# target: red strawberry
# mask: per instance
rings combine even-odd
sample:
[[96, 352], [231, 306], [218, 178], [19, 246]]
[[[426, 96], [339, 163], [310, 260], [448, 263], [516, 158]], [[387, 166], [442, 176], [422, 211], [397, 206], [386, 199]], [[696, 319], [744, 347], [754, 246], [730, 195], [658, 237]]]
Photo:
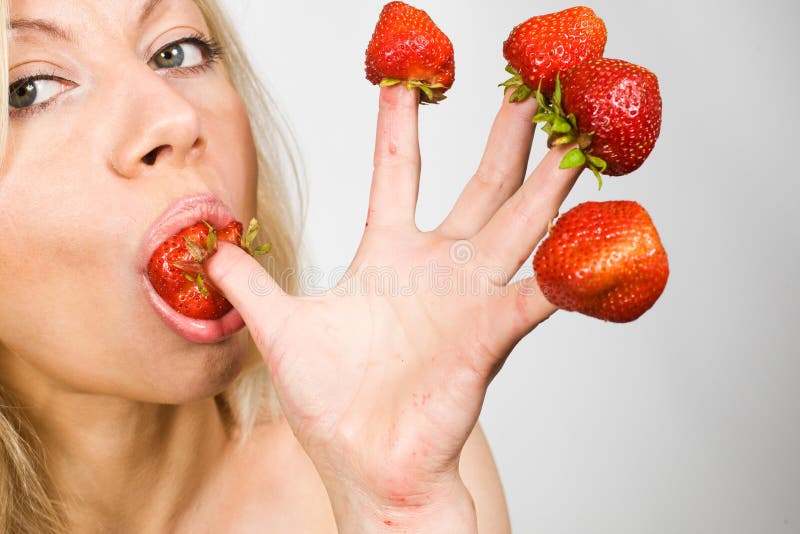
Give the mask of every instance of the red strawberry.
[[250, 222], [247, 233], [242, 235], [242, 223], [233, 221], [218, 231], [204, 221], [185, 228], [159, 245], [151, 257], [148, 266], [148, 277], [154, 289], [171, 307], [185, 316], [197, 319], [217, 319], [229, 311], [232, 306], [224, 297], [206, 278], [202, 265], [216, 250], [217, 241], [221, 240], [236, 244], [253, 255], [264, 254], [270, 251], [270, 244], [266, 244], [252, 250], [251, 246], [258, 231], [258, 222], [253, 218]]
[[634, 201], [584, 202], [560, 216], [547, 237], [540, 245], [534, 257], [533, 266], [538, 284], [547, 300], [559, 308], [614, 322], [628, 322], [636, 319], [651, 307], [663, 292], [669, 273], [667, 256], [651, 218], [644, 208]]
[[605, 23], [589, 7], [577, 6], [554, 13], [533, 17], [514, 27], [503, 45], [503, 54], [508, 63], [506, 70], [514, 76], [500, 85], [507, 87], [519, 87], [511, 94], [510, 101], [522, 101], [541, 86], [541, 92], [548, 100], [554, 91], [557, 74], [562, 76], [570, 69], [586, 60], [602, 56], [607, 38]]
[[622, 60], [598, 58], [583, 63], [568, 72], [561, 87], [554, 92], [552, 107], [538, 113], [534, 120], [548, 122], [545, 130], [550, 136], [550, 145], [578, 142], [579, 147], [569, 152], [562, 163], [562, 168], [576, 167], [584, 164], [593, 171], [602, 185], [600, 174], [615, 176], [627, 174], [639, 168], [651, 152], [660, 133], [662, 110], [662, 104], [657, 77], [645, 68]]
[[419, 87], [421, 91], [421, 103], [437, 103], [445, 98], [444, 93], [452, 86], [454, 79], [454, 55], [452, 43], [424, 11], [417, 9], [402, 2], [396, 1], [384, 5], [366, 51], [366, 78], [375, 85], [388, 86], [403, 82], [407, 88]]

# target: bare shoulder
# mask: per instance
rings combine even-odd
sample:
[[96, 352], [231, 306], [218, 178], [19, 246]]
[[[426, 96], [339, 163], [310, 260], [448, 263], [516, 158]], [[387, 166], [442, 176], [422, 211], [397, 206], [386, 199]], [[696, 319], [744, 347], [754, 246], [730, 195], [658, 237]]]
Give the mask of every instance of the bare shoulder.
[[476, 424], [462, 451], [459, 468], [462, 479], [473, 497], [476, 509], [480, 533], [510, 533], [510, 522], [504, 492], [488, 442], [479, 424]]
[[264, 532], [267, 527], [270, 532], [336, 532], [335, 522], [326, 491], [313, 464], [295, 438], [288, 425], [282, 420], [258, 424], [244, 441], [232, 441], [226, 464], [225, 473], [221, 474], [218, 489], [227, 503], [223, 531], [250, 532]]

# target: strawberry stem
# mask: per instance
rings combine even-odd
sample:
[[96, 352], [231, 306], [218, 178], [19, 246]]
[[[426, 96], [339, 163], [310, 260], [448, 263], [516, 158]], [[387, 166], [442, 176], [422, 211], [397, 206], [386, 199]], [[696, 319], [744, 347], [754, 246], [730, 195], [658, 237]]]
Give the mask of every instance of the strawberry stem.
[[247, 231], [241, 236], [240, 246], [252, 256], [260, 255], [268, 253], [271, 249], [271, 243], [266, 243], [254, 249], [252, 249], [252, 245], [260, 229], [259, 223], [256, 218], [252, 218], [248, 225]]
[[585, 154], [583, 152], [580, 148], [574, 148], [567, 152], [560, 163], [559, 168], [562, 169], [568, 169], [572, 168], [579, 167], [585, 164], [586, 160]]
[[207, 297], [210, 295], [204, 284], [203, 279], [202, 273], [198, 273], [196, 278], [196, 282], [199, 290], [203, 295]]
[[185, 273], [189, 273], [194, 274], [202, 272], [201, 264], [195, 261], [179, 261], [177, 262], [171, 262], [171, 266], [172, 265]]
[[215, 229], [209, 223], [204, 220], [203, 223], [209, 228], [209, 232], [206, 239], [206, 249], [209, 255], [213, 254], [215, 252], [218, 239]]
[[203, 248], [187, 236], [183, 236], [187, 250], [191, 254], [192, 258], [201, 263], [204, 259], [205, 255]]
[[[209, 229], [204, 248], [187, 236], [183, 236], [187, 251], [191, 254], [191, 259], [172, 262], [170, 264], [181, 271], [182, 276], [187, 280], [196, 284], [198, 291], [206, 297], [210, 296], [209, 289], [216, 290], [212, 284], [204, 279], [204, 273], [202, 265], [206, 259], [216, 252], [219, 237], [215, 229], [206, 221], [202, 221]], [[253, 249], [253, 244], [260, 229], [257, 219], [253, 217], [249, 222], [247, 231], [243, 233], [240, 239], [239, 246], [253, 256], [268, 254], [272, 248], [270, 243], [265, 243]]]
[[429, 83], [419, 80], [406, 80], [391, 78], [383, 78], [379, 84], [380, 87], [387, 87], [396, 85], [402, 83], [409, 90], [417, 88], [421, 91], [420, 100], [420, 104], [436, 104], [447, 98], [443, 93], [444, 85], [440, 83]]
[[509, 95], [509, 103], [521, 102], [529, 98], [534, 91], [524, 81], [519, 73], [508, 63], [504, 70], [513, 76], [497, 86], [506, 88], [515, 87], [514, 91]]
[[576, 142], [578, 146], [567, 152], [560, 163], [559, 168], [563, 169], [574, 168], [584, 166], [592, 171], [598, 181], [598, 191], [602, 188], [602, 179], [601, 174], [607, 169], [607, 163], [602, 159], [590, 153], [594, 132], [580, 132], [576, 117], [573, 113], [566, 114], [562, 106], [562, 89], [559, 75], [557, 74], [555, 82], [555, 88], [551, 102], [547, 102], [538, 90], [536, 93], [540, 108], [537, 114], [533, 117], [532, 122], [537, 123], [544, 123], [542, 129], [548, 136], [548, 148], [565, 145]]
[[266, 244], [260, 246], [253, 250], [253, 255], [262, 255], [267, 253], [270, 252], [271, 248], [271, 244], [270, 243], [266, 243]]

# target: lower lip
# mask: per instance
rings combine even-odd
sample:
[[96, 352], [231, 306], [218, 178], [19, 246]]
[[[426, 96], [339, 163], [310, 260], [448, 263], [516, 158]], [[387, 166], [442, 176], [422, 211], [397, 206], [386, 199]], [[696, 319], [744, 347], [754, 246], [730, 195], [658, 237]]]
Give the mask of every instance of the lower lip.
[[245, 324], [240, 314], [233, 308], [219, 319], [211, 320], [192, 319], [179, 313], [166, 303], [156, 292], [152, 286], [147, 275], [142, 274], [142, 283], [150, 301], [157, 313], [169, 328], [179, 335], [192, 342], [206, 344], [218, 342], [228, 337], [242, 328]]

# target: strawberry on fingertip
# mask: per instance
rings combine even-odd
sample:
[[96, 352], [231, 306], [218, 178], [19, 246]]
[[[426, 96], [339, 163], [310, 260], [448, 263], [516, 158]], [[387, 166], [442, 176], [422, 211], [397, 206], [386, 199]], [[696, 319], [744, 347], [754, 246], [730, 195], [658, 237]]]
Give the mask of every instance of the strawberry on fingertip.
[[535, 277], [545, 298], [556, 307], [612, 322], [629, 322], [636, 319], [653, 306], [664, 290], [669, 274], [668, 259], [658, 233], [648, 212], [637, 201], [583, 202], [560, 216], [536, 251], [533, 262]]
[[402, 83], [409, 89], [418, 88], [420, 92], [420, 103], [437, 103], [446, 98], [444, 94], [453, 84], [455, 73], [453, 45], [448, 37], [439, 29], [426, 12], [399, 1], [393, 1], [383, 7], [366, 51], [366, 78], [375, 85], [388, 86]]
[[570, 69], [586, 60], [602, 56], [607, 41], [607, 31], [603, 20], [588, 7], [576, 6], [557, 12], [533, 17], [514, 27], [503, 44], [503, 54], [508, 63], [506, 71], [513, 76], [499, 86], [516, 88], [510, 96], [509, 102], [521, 101], [538, 93], [546, 100], [550, 99], [555, 88], [555, 81], [559, 73], [562, 77]]
[[552, 101], [548, 103], [540, 103], [540, 109], [533, 121], [546, 123], [543, 129], [549, 136], [548, 146], [578, 143], [577, 147], [565, 155], [560, 168], [568, 168], [586, 165], [598, 178], [598, 187], [602, 186], [601, 174], [619, 176], [631, 173], [642, 165], [652, 151], [660, 132], [662, 116], [662, 103], [657, 77], [646, 68], [623, 60], [606, 58], [597, 58], [585, 62], [569, 71], [561, 82], [558, 78]]

